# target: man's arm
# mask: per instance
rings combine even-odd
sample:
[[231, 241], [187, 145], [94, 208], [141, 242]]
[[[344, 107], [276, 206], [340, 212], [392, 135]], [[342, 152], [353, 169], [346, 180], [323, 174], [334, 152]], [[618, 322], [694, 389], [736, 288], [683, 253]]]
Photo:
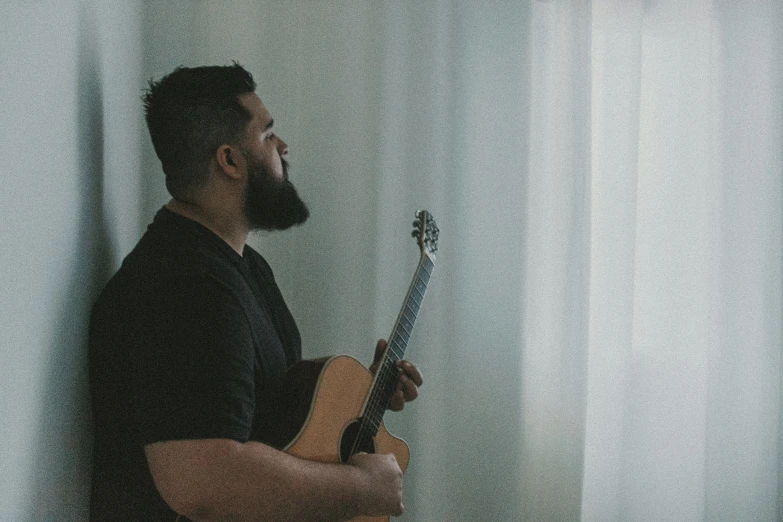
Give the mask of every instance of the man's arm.
[[402, 511], [402, 473], [393, 455], [355, 454], [347, 465], [312, 462], [292, 456], [258, 442], [241, 443], [230, 439], [202, 439], [159, 442], [146, 445], [145, 451], [154, 482], [163, 499], [177, 512], [198, 521], [288, 520], [292, 521], [343, 520], [362, 515], [400, 515]]

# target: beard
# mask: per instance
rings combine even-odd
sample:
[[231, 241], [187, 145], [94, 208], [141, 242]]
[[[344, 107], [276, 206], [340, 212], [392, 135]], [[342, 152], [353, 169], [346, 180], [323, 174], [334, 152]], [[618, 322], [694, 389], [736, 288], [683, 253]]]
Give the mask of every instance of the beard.
[[309, 209], [299, 196], [297, 190], [288, 178], [288, 163], [281, 157], [283, 170], [283, 180], [276, 180], [263, 163], [252, 160], [248, 163], [248, 183], [246, 191], [245, 210], [245, 216], [251, 230], [284, 230], [303, 223], [309, 218]]

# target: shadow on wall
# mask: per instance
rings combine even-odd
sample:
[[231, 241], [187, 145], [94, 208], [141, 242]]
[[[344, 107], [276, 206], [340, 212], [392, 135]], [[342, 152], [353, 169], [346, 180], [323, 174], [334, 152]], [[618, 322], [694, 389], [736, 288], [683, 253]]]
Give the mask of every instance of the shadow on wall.
[[100, 73], [100, 60], [95, 25], [83, 11], [80, 16], [77, 72], [78, 76], [78, 111], [77, 115], [79, 172], [74, 173], [80, 187], [76, 253], [69, 267], [62, 270], [63, 286], [67, 291], [65, 301], [60, 305], [61, 315], [55, 329], [54, 345], [50, 349], [49, 367], [41, 370], [45, 374], [44, 399], [36, 444], [37, 456], [33, 466], [33, 482], [30, 487], [30, 521], [87, 520], [91, 472], [91, 452], [92, 434], [89, 398], [87, 352], [87, 335], [90, 310], [95, 297], [110, 276], [113, 249], [104, 220], [103, 97]]

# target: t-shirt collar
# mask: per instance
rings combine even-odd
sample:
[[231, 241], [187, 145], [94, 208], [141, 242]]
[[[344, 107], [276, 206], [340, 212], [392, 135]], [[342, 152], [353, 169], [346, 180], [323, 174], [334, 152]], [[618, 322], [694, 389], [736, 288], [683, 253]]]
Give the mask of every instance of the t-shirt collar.
[[218, 235], [207, 227], [196, 221], [180, 214], [164, 206], [159, 210], [154, 219], [155, 222], [169, 224], [181, 229], [184, 233], [203, 238], [219, 250], [235, 263], [241, 266], [245, 264], [245, 258], [237, 252], [224, 240]]

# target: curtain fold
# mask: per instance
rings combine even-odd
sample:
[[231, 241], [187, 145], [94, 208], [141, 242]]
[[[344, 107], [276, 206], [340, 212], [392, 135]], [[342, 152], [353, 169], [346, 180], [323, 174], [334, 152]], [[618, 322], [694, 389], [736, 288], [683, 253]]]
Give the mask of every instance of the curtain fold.
[[585, 399], [587, 349], [590, 219], [590, 152], [591, 84], [590, 72], [591, 12], [587, 2], [534, 2], [531, 10], [529, 27], [530, 65], [529, 133], [530, 137], [526, 181], [520, 201], [524, 214], [522, 269], [521, 349], [522, 439], [522, 515], [525, 520], [575, 520], [579, 518], [584, 447]]
[[594, 3], [592, 16], [591, 67], [591, 219], [589, 325], [584, 476], [581, 503], [582, 520], [622, 521], [621, 513], [623, 477], [620, 472], [623, 464], [624, 420], [627, 413], [625, 399], [628, 394], [634, 312], [640, 119], [642, 2], [637, 2]]

